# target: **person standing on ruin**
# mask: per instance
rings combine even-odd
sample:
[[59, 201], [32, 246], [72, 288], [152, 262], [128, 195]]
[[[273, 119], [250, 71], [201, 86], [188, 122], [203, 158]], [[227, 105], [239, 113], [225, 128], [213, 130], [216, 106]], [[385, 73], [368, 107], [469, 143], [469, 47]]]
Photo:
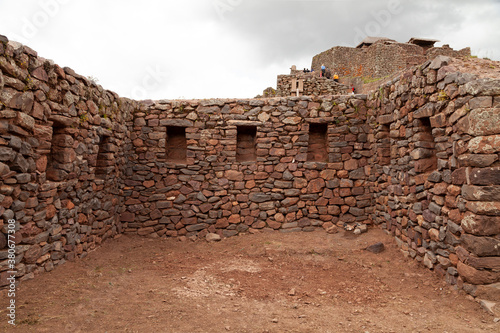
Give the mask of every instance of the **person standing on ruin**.
[[335, 82], [339, 82], [339, 78], [338, 74], [335, 74], [333, 78]]
[[325, 75], [326, 68], [324, 64], [322, 64], [321, 67], [321, 76], [324, 77]]

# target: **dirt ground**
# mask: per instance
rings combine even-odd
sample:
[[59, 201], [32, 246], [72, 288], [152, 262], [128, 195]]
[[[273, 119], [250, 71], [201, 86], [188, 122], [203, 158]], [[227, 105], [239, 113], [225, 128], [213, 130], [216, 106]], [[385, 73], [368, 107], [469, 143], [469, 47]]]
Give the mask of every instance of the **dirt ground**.
[[[20, 285], [17, 296], [17, 324], [14, 328], [6, 322], [7, 294], [2, 290], [0, 314], [0, 332], [363, 332], [500, 332], [500, 325], [474, 301], [463, 293], [455, 291], [433, 273], [417, 263], [402, 256], [391, 238], [378, 229], [358, 236], [345, 232], [331, 235], [320, 231], [309, 233], [264, 233], [234, 237], [215, 243], [140, 238], [136, 236], [122, 236], [108, 242], [85, 258], [65, 264]], [[379, 240], [385, 244], [386, 250], [378, 255], [363, 249]]]

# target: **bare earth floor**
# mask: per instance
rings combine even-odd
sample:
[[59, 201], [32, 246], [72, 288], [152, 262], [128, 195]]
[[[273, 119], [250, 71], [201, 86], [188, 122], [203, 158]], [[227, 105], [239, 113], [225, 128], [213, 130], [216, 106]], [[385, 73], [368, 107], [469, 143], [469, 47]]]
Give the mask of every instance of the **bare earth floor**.
[[[7, 294], [2, 290], [0, 332], [371, 332], [499, 332], [500, 326], [476, 302], [445, 284], [432, 272], [417, 263], [402, 256], [391, 238], [378, 229], [359, 236], [344, 232], [332, 235], [320, 231], [309, 233], [263, 233], [230, 238], [217, 243], [197, 242], [182, 242], [172, 239], [148, 239], [135, 236], [122, 236], [107, 242], [87, 257], [64, 265], [20, 285], [17, 296], [17, 327], [11, 327], [6, 320]], [[381, 240], [387, 249], [378, 255], [362, 249]]]

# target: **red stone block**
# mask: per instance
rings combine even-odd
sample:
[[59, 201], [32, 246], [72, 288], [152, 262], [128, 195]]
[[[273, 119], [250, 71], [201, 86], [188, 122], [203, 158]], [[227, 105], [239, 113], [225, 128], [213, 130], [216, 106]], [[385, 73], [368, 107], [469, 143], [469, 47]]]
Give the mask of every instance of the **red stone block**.
[[53, 218], [55, 215], [57, 211], [54, 205], [48, 205], [46, 209], [46, 218], [49, 219]]
[[228, 218], [228, 222], [232, 224], [236, 224], [241, 222], [241, 216], [238, 214], [234, 214], [232, 215]]
[[153, 187], [155, 185], [155, 181], [153, 180], [148, 180], [150, 181], [145, 181], [143, 182], [143, 186], [145, 186], [147, 188]]
[[446, 207], [451, 208], [455, 208], [457, 207], [456, 196], [447, 195], [445, 198], [445, 201]]
[[494, 236], [495, 235], [500, 234], [500, 216], [477, 215], [470, 212], [466, 212], [461, 222], [462, 228], [468, 233], [475, 235], [483, 235], [487, 236], [490, 235]]
[[190, 217], [188, 218], [182, 218], [181, 220], [184, 225], [190, 225], [197, 224], [198, 219], [196, 218], [198, 217]]
[[461, 168], [454, 170], [451, 176], [452, 184], [457, 185], [461, 185], [466, 183], [466, 168]]
[[472, 284], [479, 285], [490, 284], [495, 283], [500, 281], [500, 272], [494, 272], [478, 270], [459, 261], [457, 267], [458, 272], [464, 281]]
[[258, 221], [253, 224], [252, 223], [252, 228], [257, 229], [261, 229], [265, 227], [266, 227], [266, 222], [262, 221]]
[[470, 175], [470, 182], [475, 185], [500, 185], [500, 170], [499, 166], [494, 168], [481, 168], [473, 169]]
[[344, 169], [348, 171], [355, 170], [359, 167], [358, 162], [356, 159], [350, 159], [344, 162]]
[[267, 225], [271, 228], [276, 230], [280, 228], [281, 228], [282, 224], [280, 222], [274, 221], [270, 219], [267, 220]]
[[218, 219], [215, 225], [215, 228], [219, 229], [223, 229], [228, 227], [229, 225], [229, 223], [227, 219], [225, 218], [220, 218], [222, 219]]
[[437, 183], [436, 185], [435, 183], [431, 191], [435, 194], [438, 195], [442, 195], [447, 193], [448, 184], [446, 183]]
[[320, 178], [318, 178], [309, 182], [307, 189], [308, 193], [317, 193], [322, 192], [325, 186], [325, 182], [324, 179]]
[[243, 173], [235, 170], [228, 170], [225, 172], [225, 176], [228, 180], [233, 181], [243, 181]]
[[262, 180], [267, 179], [269, 178], [269, 174], [266, 172], [259, 172], [255, 173], [255, 180]]

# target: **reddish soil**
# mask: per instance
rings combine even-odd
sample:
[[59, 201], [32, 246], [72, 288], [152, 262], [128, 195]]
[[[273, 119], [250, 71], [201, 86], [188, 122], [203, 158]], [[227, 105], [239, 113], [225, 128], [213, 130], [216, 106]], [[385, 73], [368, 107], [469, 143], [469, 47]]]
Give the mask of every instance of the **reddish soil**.
[[[448, 286], [435, 274], [412, 260], [404, 258], [390, 237], [378, 229], [358, 236], [346, 232], [330, 235], [320, 231], [309, 233], [263, 233], [229, 238], [217, 243], [197, 242], [182, 242], [172, 239], [150, 239], [133, 236], [122, 236], [108, 242], [85, 258], [65, 264], [51, 272], [39, 275], [33, 280], [22, 282], [17, 293], [17, 325], [11, 328], [6, 319], [7, 296], [4, 290], [0, 299], [0, 332], [322, 332], [499, 332], [500, 326], [471, 297]], [[386, 250], [378, 255], [362, 249], [379, 241], [385, 244]]]

